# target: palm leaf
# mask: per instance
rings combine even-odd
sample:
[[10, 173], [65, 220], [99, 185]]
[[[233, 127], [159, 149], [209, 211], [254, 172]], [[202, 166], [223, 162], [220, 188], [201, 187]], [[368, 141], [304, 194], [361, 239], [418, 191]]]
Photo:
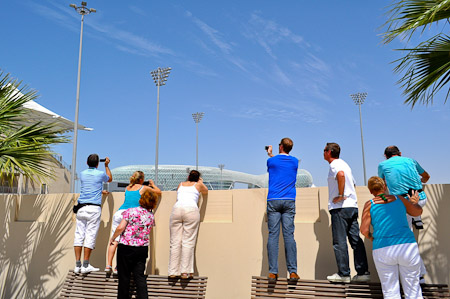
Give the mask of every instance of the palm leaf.
[[0, 180], [8, 180], [11, 185], [20, 173], [34, 182], [43, 182], [53, 177], [52, 167], [55, 166], [56, 161], [52, 158], [53, 152], [50, 147], [55, 144], [65, 143], [69, 141], [63, 134], [64, 130], [56, 129], [56, 123], [45, 125], [38, 123], [29, 126], [23, 125], [21, 121], [26, 113], [26, 110], [23, 105], [29, 101], [37, 98], [37, 92], [29, 90], [27, 86], [23, 86], [21, 82], [11, 79], [8, 74], [0, 73]]
[[[417, 102], [419, 102], [426, 105], [433, 102], [433, 96], [447, 84], [450, 80], [450, 38], [446, 35], [437, 35], [431, 39], [418, 45], [416, 48], [408, 49], [403, 49], [400, 51], [409, 51], [406, 56], [396, 61], [398, 64], [394, 70], [396, 72], [404, 72], [403, 77], [398, 82], [404, 90], [403, 93], [406, 97], [405, 103], [414, 107]], [[446, 103], [450, 92], [450, 88], [445, 98]]]
[[422, 32], [428, 27], [440, 20], [447, 20], [450, 16], [450, 0], [401, 0], [392, 4], [390, 9], [387, 14], [389, 15], [388, 21], [383, 25], [388, 27], [383, 36], [384, 43], [388, 43], [399, 36], [404, 36], [409, 40], [414, 32], [418, 29], [422, 27]]

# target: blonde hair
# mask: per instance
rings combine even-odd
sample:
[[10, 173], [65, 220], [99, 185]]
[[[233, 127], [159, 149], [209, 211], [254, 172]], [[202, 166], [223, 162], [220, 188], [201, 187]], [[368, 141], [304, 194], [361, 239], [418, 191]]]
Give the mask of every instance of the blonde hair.
[[376, 176], [372, 176], [368, 181], [368, 185], [367, 185], [369, 190], [372, 194], [375, 192], [383, 192], [386, 186], [384, 180], [381, 178]]
[[131, 177], [130, 178], [130, 182], [129, 187], [131, 187], [133, 186], [142, 179], [143, 181], [144, 177], [144, 173], [141, 171], [135, 171]]
[[156, 206], [158, 196], [154, 192], [147, 190], [141, 195], [139, 202], [139, 203], [141, 207], [150, 211], [154, 209]]

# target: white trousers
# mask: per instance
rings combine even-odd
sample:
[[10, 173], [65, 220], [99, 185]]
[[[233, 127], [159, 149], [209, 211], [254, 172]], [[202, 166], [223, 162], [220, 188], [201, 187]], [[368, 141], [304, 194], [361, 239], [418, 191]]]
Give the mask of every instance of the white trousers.
[[[410, 229], [413, 230], [412, 223], [412, 219], [419, 220], [421, 220], [421, 216], [414, 216], [414, 217], [408, 214], [407, 213], [407, 218]], [[427, 201], [427, 198], [426, 198], [422, 200], [419, 200], [418, 203], [421, 207], [424, 207]]]
[[373, 257], [380, 280], [384, 298], [393, 299], [401, 299], [399, 280], [399, 275], [405, 297], [405, 298], [416, 299], [423, 298], [419, 281], [420, 275], [420, 263], [421, 259], [419, 253], [417, 243], [409, 243], [407, 244], [402, 244], [394, 245], [373, 250]]
[[[413, 231], [412, 220], [421, 220], [421, 216], [416, 216], [414, 217], [408, 214], [407, 215], [407, 220], [411, 231]], [[423, 261], [421, 257], [421, 261], [420, 276], [423, 277], [427, 272]], [[419, 200], [418, 204], [422, 207], [424, 207], [427, 201], [427, 198], [426, 198], [422, 200]]]
[[197, 234], [200, 221], [200, 214], [197, 206], [180, 206], [174, 205], [170, 218], [170, 255], [169, 260], [168, 275], [180, 275], [183, 273], [194, 273], [194, 254], [197, 237]]
[[83, 207], [79, 209], [76, 215], [76, 226], [74, 242], [74, 246], [83, 246], [91, 249], [95, 249], [96, 240], [100, 224], [101, 212], [101, 207], [97, 206], [89, 205]]
[[[111, 233], [111, 237], [112, 237], [116, 229], [122, 220], [123, 218], [122, 213], [126, 210], [124, 209], [120, 209], [114, 213], [112, 221]], [[115, 241], [119, 242], [120, 238], [120, 235], [116, 237]]]

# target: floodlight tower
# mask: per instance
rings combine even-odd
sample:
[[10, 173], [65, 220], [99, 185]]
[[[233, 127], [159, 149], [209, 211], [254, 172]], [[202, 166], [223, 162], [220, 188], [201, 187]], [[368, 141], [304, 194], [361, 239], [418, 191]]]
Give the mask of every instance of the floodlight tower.
[[157, 113], [156, 134], [156, 141], [155, 162], [155, 183], [157, 186], [158, 182], [158, 159], [159, 139], [159, 103], [160, 105], [159, 97], [160, 93], [159, 90], [160, 86], [164, 86], [167, 79], [171, 70], [171, 68], [170, 67], [164, 68], [157, 67], [159, 68], [155, 70], [150, 72], [155, 83], [157, 87]]
[[78, 69], [77, 86], [76, 101], [75, 116], [74, 129], [73, 152], [71, 170], [71, 193], [75, 193], [76, 162], [77, 146], [78, 124], [79, 101], [80, 89], [81, 63], [82, 53], [83, 28], [84, 22], [84, 16], [96, 12], [96, 9], [86, 7], [87, 3], [82, 1], [80, 7], [74, 4], [70, 4], [70, 7], [74, 8], [81, 16], [81, 28], [80, 39], [79, 52]]
[[204, 112], [197, 112], [192, 114], [194, 120], [196, 124], [196, 170], [198, 170], [198, 123], [200, 122], [204, 115]]
[[362, 154], [363, 161], [364, 181], [364, 185], [368, 184], [367, 183], [366, 175], [365, 158], [364, 151], [363, 132], [362, 123], [361, 110], [361, 106], [364, 102], [365, 98], [367, 97], [367, 93], [365, 92], [361, 93], [352, 94], [350, 95], [356, 105], [358, 105], [359, 109], [360, 123], [361, 136]]
[[220, 189], [223, 189], [223, 177], [222, 175], [223, 169], [225, 165], [223, 164], [219, 164], [218, 167], [219, 167], [221, 172], [220, 183]]

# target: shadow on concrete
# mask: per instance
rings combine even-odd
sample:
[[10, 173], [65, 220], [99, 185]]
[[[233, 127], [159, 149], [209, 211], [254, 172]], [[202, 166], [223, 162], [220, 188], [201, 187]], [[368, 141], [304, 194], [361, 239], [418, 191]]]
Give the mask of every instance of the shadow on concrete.
[[315, 279], [326, 279], [327, 276], [337, 272], [336, 262], [332, 242], [332, 237], [331, 226], [329, 218], [329, 214], [327, 210], [321, 208], [319, 216], [319, 221], [314, 222], [314, 232], [317, 240], [319, 244], [315, 266]]
[[[62, 242], [71, 227], [70, 222], [72, 218], [72, 205], [66, 205], [60, 204], [63, 194], [59, 197], [55, 196], [51, 205], [45, 202], [45, 197], [40, 195], [31, 203], [33, 211], [31, 215], [27, 215], [27, 220], [16, 221], [19, 215], [12, 216], [11, 210], [17, 202], [22, 199], [18, 196], [8, 196], [1, 210], [3, 214], [0, 230], [2, 234], [0, 249], [0, 263], [2, 279], [5, 287], [1, 290], [1, 298], [56, 298], [64, 282], [66, 273], [59, 273], [56, 267], [61, 259], [65, 256], [70, 248], [68, 244]], [[50, 289], [46, 287], [45, 283], [50, 281], [57, 281], [56, 286]], [[61, 244], [56, 248], [47, 245], [49, 244]], [[28, 269], [32, 269], [33, 275], [28, 275]], [[45, 218], [45, 212], [49, 214]], [[46, 211], [45, 207], [51, 210]]]
[[[424, 229], [419, 232], [418, 239], [421, 256], [425, 263], [427, 270], [426, 282], [450, 284], [449, 278], [450, 276], [450, 252], [448, 248], [450, 241], [448, 228], [450, 227], [450, 217], [447, 212], [444, 215], [443, 211], [450, 211], [450, 185], [426, 185], [425, 190], [427, 197], [433, 199], [428, 201], [424, 208], [424, 214], [421, 216], [424, 224]], [[447, 278], [446, 281], [442, 281], [443, 277]]]

